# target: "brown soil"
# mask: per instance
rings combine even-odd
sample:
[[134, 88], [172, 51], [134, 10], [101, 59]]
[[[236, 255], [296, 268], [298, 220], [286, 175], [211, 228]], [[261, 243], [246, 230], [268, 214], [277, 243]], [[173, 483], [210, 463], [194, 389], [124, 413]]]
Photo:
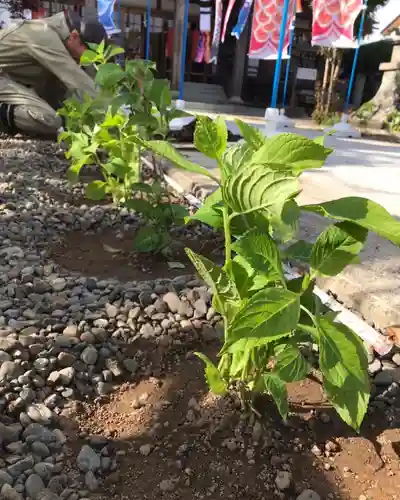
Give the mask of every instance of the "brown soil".
[[[123, 233], [121, 238], [117, 237], [117, 229], [109, 229], [94, 234], [82, 231], [75, 231], [67, 233], [62, 242], [52, 247], [50, 251], [50, 258], [64, 269], [82, 274], [84, 276], [95, 276], [99, 278], [116, 278], [123, 282], [132, 281], [172, 278], [181, 275], [194, 274], [194, 269], [184, 251], [184, 247], [189, 247], [194, 251], [206, 257], [216, 260], [220, 259], [222, 254], [222, 240], [220, 235], [212, 234], [195, 238], [188, 236], [183, 236], [175, 241], [173, 254], [170, 260], [171, 264], [160, 254], [134, 252], [133, 247], [134, 232]], [[179, 263], [185, 266], [174, 268], [172, 263]]]
[[[319, 493], [321, 500], [395, 500], [400, 499], [399, 428], [391, 428], [383, 411], [367, 419], [360, 437], [351, 432], [326, 405], [319, 385], [311, 381], [294, 384], [289, 388], [292, 415], [288, 424], [282, 423], [273, 404], [269, 400], [262, 403], [262, 437], [255, 443], [252, 434], [254, 415], [245, 417], [239, 412], [237, 402], [230, 398], [218, 398], [209, 394], [205, 385], [202, 364], [191, 354], [153, 351], [147, 346], [149, 377], [135, 382], [124, 384], [110, 399], [90, 405], [80, 405], [70, 417], [78, 427], [70, 432], [70, 437], [100, 435], [113, 439], [119, 458], [119, 469], [106, 479], [100, 490], [93, 495], [94, 500], [155, 500], [161, 498], [176, 500], [210, 499], [215, 500], [291, 500], [308, 487]], [[284, 469], [292, 472], [292, 486], [283, 493], [275, 488], [276, 474]], [[145, 456], [139, 451], [143, 444], [153, 445], [150, 454]], [[78, 450], [82, 443], [77, 437], [72, 450]], [[160, 492], [160, 484], [170, 486], [171, 491]], [[320, 456], [315, 449], [315, 445], [321, 452]]]

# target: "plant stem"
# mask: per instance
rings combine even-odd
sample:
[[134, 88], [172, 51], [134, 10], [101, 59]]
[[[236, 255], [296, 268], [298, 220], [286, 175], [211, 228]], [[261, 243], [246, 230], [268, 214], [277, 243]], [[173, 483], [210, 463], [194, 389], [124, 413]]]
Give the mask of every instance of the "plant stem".
[[300, 309], [304, 311], [310, 318], [314, 325], [317, 330], [318, 330], [318, 324], [315, 318], [315, 317], [305, 306], [301, 305], [300, 304]]
[[227, 264], [231, 259], [232, 254], [232, 250], [231, 249], [232, 243], [231, 239], [232, 239], [230, 228], [230, 219], [228, 211], [228, 207], [224, 204], [223, 211], [224, 235], [225, 241], [225, 264]]

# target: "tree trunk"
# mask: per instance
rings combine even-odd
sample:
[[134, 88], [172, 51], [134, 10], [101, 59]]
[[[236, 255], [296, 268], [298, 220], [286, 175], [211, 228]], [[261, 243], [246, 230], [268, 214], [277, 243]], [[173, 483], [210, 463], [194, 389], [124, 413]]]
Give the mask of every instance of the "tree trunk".
[[336, 83], [339, 75], [342, 59], [342, 52], [335, 48], [333, 57], [332, 66], [331, 78], [329, 83], [329, 87], [326, 106], [326, 113], [328, 114], [331, 110], [333, 99], [333, 93], [336, 87]]
[[325, 60], [325, 64], [324, 73], [321, 90], [321, 97], [320, 95], [321, 103], [321, 110], [325, 109], [325, 103], [327, 90], [328, 82], [328, 77], [330, 69], [330, 65], [331, 61], [327, 54]]

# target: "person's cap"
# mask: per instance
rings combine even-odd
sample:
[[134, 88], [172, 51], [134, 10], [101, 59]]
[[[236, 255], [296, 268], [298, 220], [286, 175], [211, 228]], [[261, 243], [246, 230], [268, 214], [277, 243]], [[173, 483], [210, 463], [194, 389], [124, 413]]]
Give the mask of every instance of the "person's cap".
[[103, 40], [107, 43], [107, 34], [105, 29], [103, 25], [97, 20], [93, 18], [85, 20], [80, 17], [76, 12], [72, 11], [66, 11], [66, 19], [71, 32], [74, 31], [78, 32], [83, 43], [88, 44], [92, 43], [96, 44], [100, 44]]
[[81, 29], [77, 30], [83, 43], [88, 44], [90, 43], [99, 44], [103, 41], [107, 42], [107, 34], [105, 29], [101, 23], [95, 20], [90, 20], [86, 21], [82, 20], [80, 24], [80, 28]]

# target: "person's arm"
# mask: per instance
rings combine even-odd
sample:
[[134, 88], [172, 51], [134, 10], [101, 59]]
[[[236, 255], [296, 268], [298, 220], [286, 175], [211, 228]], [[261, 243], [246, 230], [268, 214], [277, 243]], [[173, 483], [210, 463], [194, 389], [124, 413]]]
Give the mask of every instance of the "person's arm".
[[54, 31], [47, 29], [36, 31], [30, 35], [27, 41], [31, 55], [40, 64], [56, 76], [66, 87], [70, 91], [77, 94], [80, 99], [85, 92], [92, 97], [95, 97], [97, 93], [94, 82], [71, 56], [57, 34]]

